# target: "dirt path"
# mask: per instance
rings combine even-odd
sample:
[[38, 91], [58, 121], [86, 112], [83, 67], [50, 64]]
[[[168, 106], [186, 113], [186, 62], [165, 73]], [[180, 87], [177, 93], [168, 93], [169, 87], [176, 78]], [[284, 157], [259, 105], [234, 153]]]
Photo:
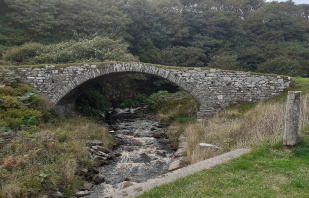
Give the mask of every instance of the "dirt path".
[[123, 198], [134, 197], [143, 193], [150, 190], [156, 186], [171, 182], [179, 178], [181, 178], [198, 171], [200, 171], [204, 169], [208, 169], [214, 166], [228, 161], [232, 159], [240, 156], [250, 151], [250, 149], [239, 149], [232, 151], [212, 158], [196, 163], [180, 169], [174, 171], [163, 175], [157, 178], [151, 179], [142, 183], [137, 184], [133, 186], [123, 189], [114, 193], [102, 196], [99, 198]]

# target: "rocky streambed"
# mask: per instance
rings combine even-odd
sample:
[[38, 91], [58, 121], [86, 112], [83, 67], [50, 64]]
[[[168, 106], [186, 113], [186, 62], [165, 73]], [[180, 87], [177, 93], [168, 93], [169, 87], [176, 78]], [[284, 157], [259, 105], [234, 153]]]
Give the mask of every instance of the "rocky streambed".
[[94, 142], [88, 142], [87, 146], [97, 168], [95, 175], [92, 179], [97, 185], [88, 184], [88, 188], [81, 192], [81, 196], [88, 198], [97, 198], [113, 192], [133, 185], [161, 175], [167, 173], [174, 156], [176, 148], [174, 148], [169, 140], [165, 137], [164, 132], [167, 125], [163, 123], [160, 123], [146, 116], [142, 113], [141, 108], [136, 109], [120, 109], [111, 115], [109, 127], [110, 131], [116, 139], [117, 147], [112, 151], [104, 148]]

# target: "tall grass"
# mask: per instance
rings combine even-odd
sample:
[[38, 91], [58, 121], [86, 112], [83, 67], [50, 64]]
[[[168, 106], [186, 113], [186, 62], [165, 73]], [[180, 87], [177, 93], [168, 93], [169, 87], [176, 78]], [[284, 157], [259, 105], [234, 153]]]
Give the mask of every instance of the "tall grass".
[[73, 119], [59, 120], [56, 122], [43, 124], [37, 127], [36, 131], [21, 131], [1, 150], [0, 157], [0, 197], [14, 198], [25, 197], [38, 197], [41, 195], [48, 194], [56, 190], [60, 190], [66, 198], [73, 195], [74, 190], [78, 188], [82, 183], [82, 178], [74, 173], [80, 167], [89, 168], [92, 164], [85, 146], [84, 140], [94, 139], [103, 141], [104, 147], [110, 147], [114, 144], [112, 136], [108, 132], [106, 127], [98, 125], [94, 120], [90, 120], [86, 118], [71, 118]]
[[[261, 143], [272, 144], [282, 141], [285, 124], [285, 116], [286, 102], [276, 102], [260, 103], [251, 109], [244, 113], [241, 113], [238, 109], [226, 110], [218, 114], [211, 119], [203, 122], [190, 124], [185, 131], [185, 135], [187, 138], [188, 145], [186, 149], [187, 159], [192, 163], [194, 163], [217, 155], [237, 148], [252, 147]], [[302, 104], [302, 109], [300, 117], [300, 122], [299, 128], [300, 132], [308, 123], [309, 119], [309, 96], [307, 95], [303, 97]], [[214, 144], [222, 148], [218, 150], [207, 148], [201, 148], [199, 143], [207, 143]]]

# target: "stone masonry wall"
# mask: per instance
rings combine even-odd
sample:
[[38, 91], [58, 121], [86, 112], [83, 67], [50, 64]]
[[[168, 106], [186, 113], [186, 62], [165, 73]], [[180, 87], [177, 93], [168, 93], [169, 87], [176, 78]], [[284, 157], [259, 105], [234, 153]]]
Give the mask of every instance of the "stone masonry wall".
[[141, 63], [102, 63], [104, 64], [77, 66], [60, 66], [48, 65], [44, 67], [26, 67], [17, 68], [16, 72], [20, 75], [22, 81], [36, 88], [42, 94], [47, 94], [52, 103], [55, 105], [70, 103], [74, 103], [74, 101], [87, 87], [103, 78], [107, 75], [115, 75], [119, 73], [136, 72], [156, 75], [166, 79], [181, 87], [191, 95], [198, 103], [198, 107], [197, 118], [205, 118], [211, 116], [219, 110], [231, 104], [239, 102], [256, 102], [270, 98], [280, 93], [289, 86], [290, 81], [279, 76], [255, 75], [250, 73], [240, 72], [232, 72], [222, 71], [218, 69], [192, 68], [179, 68], [163, 66], [157, 66]]

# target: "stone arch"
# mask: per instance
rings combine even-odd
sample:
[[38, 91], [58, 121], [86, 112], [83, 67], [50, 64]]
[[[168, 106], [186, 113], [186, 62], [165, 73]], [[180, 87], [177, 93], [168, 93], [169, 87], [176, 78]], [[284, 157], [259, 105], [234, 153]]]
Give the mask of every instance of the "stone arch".
[[56, 105], [64, 105], [69, 103], [69, 101], [74, 101], [83, 91], [83, 89], [86, 89], [90, 86], [100, 81], [105, 78], [123, 74], [132, 73], [139, 73], [153, 75], [158, 76], [182, 88], [196, 100], [197, 104], [197, 109], [199, 109], [200, 104], [199, 100], [195, 96], [192, 87], [192, 83], [186, 82], [184, 78], [169, 70], [162, 68], [146, 64], [138, 63], [114, 63], [102, 66], [92, 65], [85, 68], [85, 70], [80, 70], [68, 83], [64, 84], [58, 88], [55, 94], [51, 98], [52, 102]]

